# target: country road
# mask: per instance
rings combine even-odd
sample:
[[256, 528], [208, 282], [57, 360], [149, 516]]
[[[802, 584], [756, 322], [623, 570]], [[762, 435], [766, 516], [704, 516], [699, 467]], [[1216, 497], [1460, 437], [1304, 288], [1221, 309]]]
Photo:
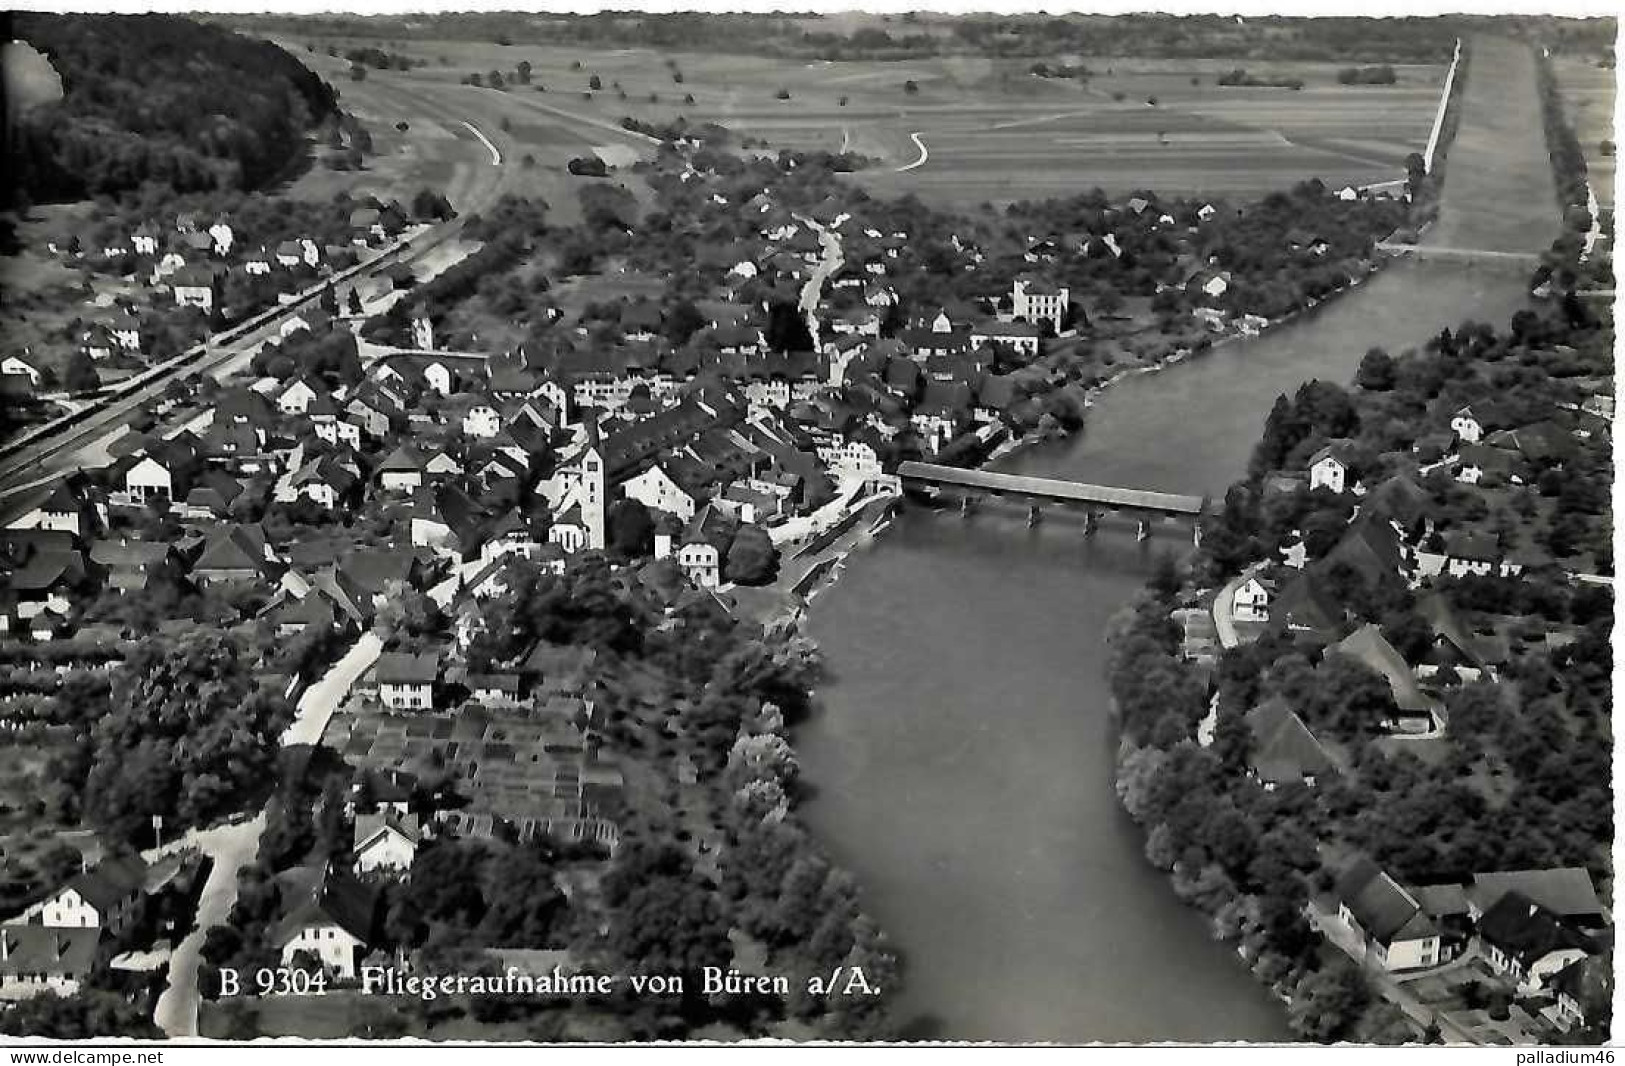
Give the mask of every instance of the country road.
[[839, 270], [844, 260], [842, 245], [837, 231], [832, 228], [815, 227], [818, 231], [822, 249], [822, 257], [818, 265], [810, 274], [801, 291], [799, 305], [807, 324], [815, 350], [819, 344], [821, 330], [818, 318], [818, 308], [822, 298], [822, 290], [827, 280]]
[[[193, 930], [182, 940], [171, 957], [167, 984], [156, 1005], [153, 1022], [171, 1038], [196, 1037], [200, 996], [197, 981], [201, 948], [210, 929], [225, 923], [236, 900], [239, 870], [254, 861], [267, 823], [267, 811], [261, 810], [252, 820], [192, 831], [170, 847], [196, 846], [212, 859], [214, 865], [201, 895]], [[295, 720], [280, 738], [282, 747], [317, 744], [333, 715], [354, 684], [377, 659], [383, 646], [380, 639], [372, 632], [364, 634], [337, 663], [299, 698]]]
[[190, 834], [184, 840], [202, 850], [214, 863], [201, 894], [192, 932], [184, 937], [171, 956], [167, 984], [156, 1005], [153, 1022], [170, 1038], [197, 1036], [199, 996], [197, 982], [202, 947], [208, 930], [225, 922], [237, 898], [239, 871], [254, 860], [266, 822], [266, 813], [262, 811], [251, 820], [236, 824], [228, 824]]
[[927, 148], [921, 137], [920, 132], [916, 131], [910, 134], [911, 139], [919, 150], [920, 154], [918, 158], [912, 162], [896, 168], [896, 172], [901, 173], [911, 171], [923, 165], [928, 161], [929, 153]]

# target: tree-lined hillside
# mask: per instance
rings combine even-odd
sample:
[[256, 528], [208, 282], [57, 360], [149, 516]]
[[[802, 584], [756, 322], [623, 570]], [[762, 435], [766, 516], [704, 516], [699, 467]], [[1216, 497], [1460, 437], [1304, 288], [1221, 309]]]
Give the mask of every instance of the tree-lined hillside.
[[148, 181], [167, 183], [178, 191], [258, 187], [282, 172], [302, 151], [302, 138], [313, 121], [335, 111], [336, 92], [281, 48], [215, 27], [168, 15], [100, 16], [29, 13], [16, 16], [14, 34], [47, 55], [63, 81], [63, 100], [30, 110], [15, 133], [11, 162], [15, 184], [33, 200], [61, 200], [124, 192]]

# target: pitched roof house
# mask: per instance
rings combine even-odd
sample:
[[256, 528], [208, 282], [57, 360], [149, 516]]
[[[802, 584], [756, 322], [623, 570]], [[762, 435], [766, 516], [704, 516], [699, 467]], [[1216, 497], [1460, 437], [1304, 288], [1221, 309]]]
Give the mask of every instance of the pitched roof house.
[[413, 814], [398, 815], [393, 812], [379, 813], [357, 813], [353, 828], [352, 862], [355, 874], [364, 875], [379, 872], [398, 874], [410, 871], [421, 837], [417, 816]]
[[1249, 773], [1269, 791], [1282, 784], [1297, 783], [1311, 785], [1336, 769], [1336, 763], [1298, 715], [1279, 698], [1273, 698], [1247, 712], [1246, 720], [1254, 740], [1248, 758]]
[[1437, 926], [1414, 895], [1399, 884], [1371, 860], [1362, 858], [1345, 873], [1336, 886], [1340, 918], [1362, 939], [1368, 960], [1388, 971], [1415, 969], [1435, 965], [1440, 961], [1440, 933]]
[[1572, 964], [1598, 952], [1599, 944], [1567, 923], [1557, 914], [1518, 891], [1509, 891], [1478, 919], [1477, 928], [1485, 956], [1491, 967], [1512, 978], [1526, 994], [1544, 991], [1548, 981]]
[[294, 965], [300, 955], [310, 955], [341, 979], [354, 979], [359, 959], [374, 938], [378, 906], [376, 894], [352, 876], [318, 867], [299, 867], [278, 876], [285, 912], [270, 934], [270, 943], [279, 949], [283, 965]]

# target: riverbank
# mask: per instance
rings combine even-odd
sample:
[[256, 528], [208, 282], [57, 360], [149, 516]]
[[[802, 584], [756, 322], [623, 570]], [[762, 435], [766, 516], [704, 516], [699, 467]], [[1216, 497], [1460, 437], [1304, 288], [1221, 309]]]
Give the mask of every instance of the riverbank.
[[851, 552], [883, 531], [885, 520], [901, 502], [896, 496], [870, 497], [855, 505], [831, 526], [781, 562], [779, 574], [771, 584], [754, 588], [736, 587], [728, 591], [735, 617], [754, 622], [768, 631], [797, 628], [811, 599], [838, 576], [840, 566]]
[[[1115, 738], [1114, 791], [1123, 809], [1142, 831], [1144, 860], [1163, 875], [1176, 900], [1201, 916], [1209, 938], [1232, 948], [1254, 981], [1283, 1006], [1295, 1037], [1320, 1042], [1342, 1039], [1383, 1044], [1410, 1043], [1421, 1036], [1389, 1002], [1360, 993], [1366, 981], [1358, 966], [1338, 951], [1314, 951], [1303, 938], [1313, 936], [1299, 911], [1301, 900], [1283, 884], [1309, 884], [1321, 859], [1314, 839], [1292, 823], [1293, 798], [1281, 797], [1275, 824], [1256, 837], [1246, 823], [1248, 806], [1224, 768], [1224, 744], [1214, 739], [1181, 742], [1167, 747], [1169, 728], [1184, 729], [1206, 700], [1165, 625], [1178, 600], [1142, 589], [1107, 622], [1106, 673]], [[1253, 871], [1265, 862], [1272, 874], [1262, 878]], [[1228, 833], [1222, 846], [1212, 843], [1220, 832]], [[1256, 860], [1236, 860], [1236, 854], [1255, 854]], [[1148, 715], [1161, 716], [1148, 728]]]

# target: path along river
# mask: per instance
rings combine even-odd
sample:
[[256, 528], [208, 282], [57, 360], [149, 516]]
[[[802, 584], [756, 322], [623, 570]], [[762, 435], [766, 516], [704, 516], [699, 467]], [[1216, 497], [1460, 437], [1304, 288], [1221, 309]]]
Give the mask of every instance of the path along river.
[[[1158, 545], [1178, 550], [1185, 535], [1170, 530], [1141, 545], [1130, 528], [1106, 523], [1088, 540], [1074, 520], [1026, 527], [1024, 512], [988, 509], [971, 518], [910, 508], [870, 550], [852, 555], [838, 583], [817, 596], [808, 621], [832, 671], [819, 693], [823, 707], [796, 738], [805, 777], [817, 786], [804, 816], [865, 887], [870, 908], [907, 957], [907, 977], [899, 1005], [910, 1037], [1020, 1041], [1288, 1040], [1284, 1012], [1142, 857], [1142, 837], [1116, 804], [1103, 642], [1106, 621], [1145, 580]], [[1274, 398], [1312, 377], [1346, 383], [1372, 345], [1396, 354], [1470, 318], [1502, 327], [1527, 300], [1524, 271], [1432, 261], [1394, 263], [1357, 289], [1263, 335], [1157, 373], [1126, 379], [1096, 401], [1080, 438], [1011, 457], [1010, 469], [1106, 484], [1219, 496], [1242, 472]], [[1438, 228], [1424, 241], [1537, 253], [1556, 235], [1558, 218], [1535, 99], [1533, 56], [1522, 44], [1476, 38]]]

